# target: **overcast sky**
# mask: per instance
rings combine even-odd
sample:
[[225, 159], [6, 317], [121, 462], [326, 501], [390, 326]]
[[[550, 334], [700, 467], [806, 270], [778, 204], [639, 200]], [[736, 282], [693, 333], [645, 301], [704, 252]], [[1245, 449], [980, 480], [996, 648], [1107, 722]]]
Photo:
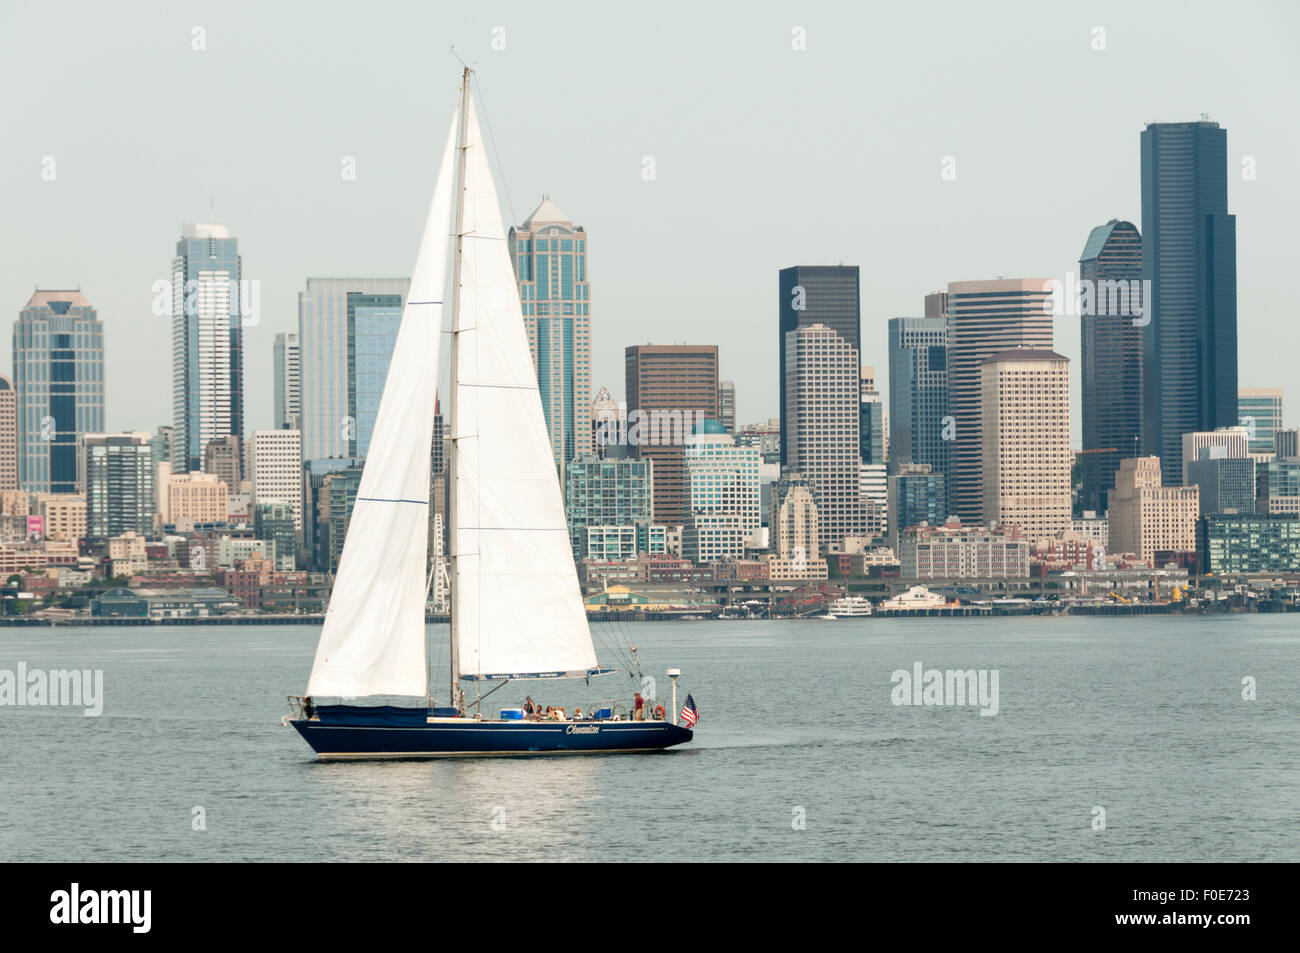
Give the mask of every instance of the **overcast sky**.
[[[1116, 216], [1140, 224], [1139, 135], [1145, 122], [1212, 118], [1228, 128], [1229, 210], [1237, 215], [1240, 384], [1287, 387], [1289, 426], [1300, 423], [1299, 318], [1286, 289], [1296, 266], [1300, 195], [1300, 59], [1293, 50], [1300, 20], [1296, 3], [876, 4], [745, 3], [724, 12], [704, 3], [285, 3], [80, 3], [0, 1], [0, 215], [0, 308], [12, 322], [35, 288], [82, 288], [106, 324], [108, 428], [152, 429], [171, 420], [170, 325], [151, 313], [152, 283], [167, 278], [182, 220], [221, 221], [239, 238], [246, 277], [261, 280], [261, 322], [245, 334], [249, 427], [272, 425], [271, 341], [297, 325], [297, 294], [308, 276], [407, 276], [412, 265], [461, 68], [449, 47], [478, 66], [482, 104], [499, 153], [506, 219], [520, 222], [545, 193], [590, 234], [595, 385], [623, 396], [623, 347], [641, 342], [719, 343], [723, 377], [735, 379], [741, 423], [777, 415], [777, 269], [792, 264], [850, 263], [862, 266], [864, 364], [876, 364], [883, 391], [887, 318], [921, 313], [923, 294], [960, 279], [1064, 276], [1075, 269], [1090, 228]], [[1078, 359], [1078, 319], [1057, 318], [1056, 349]], [[0, 366], [10, 370], [11, 335], [4, 332]], [[940, 177], [945, 156], [955, 159], [956, 180]], [[346, 156], [355, 157], [355, 182], [340, 175]], [[1253, 157], [1257, 178], [1242, 179], [1243, 158]], [[643, 178], [644, 157], [653, 156], [655, 179]]]

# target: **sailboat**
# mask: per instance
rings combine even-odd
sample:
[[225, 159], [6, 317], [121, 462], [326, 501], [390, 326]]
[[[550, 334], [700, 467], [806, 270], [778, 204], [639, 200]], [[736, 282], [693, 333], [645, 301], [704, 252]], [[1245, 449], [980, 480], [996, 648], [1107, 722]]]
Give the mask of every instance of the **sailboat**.
[[[584, 720], [526, 720], [516, 708], [485, 718], [481, 703], [466, 705], [464, 683], [540, 678], [589, 678], [613, 671], [598, 664], [578, 582], [558, 482], [496, 193], [466, 68], [441, 163], [323, 629], [304, 696], [290, 696], [291, 714], [285, 717], [322, 759], [422, 758], [458, 755], [655, 751], [692, 740], [693, 731], [676, 723], [676, 669], [670, 669], [674, 695], [671, 715], [603, 707]], [[451, 569], [450, 681], [447, 701], [437, 706], [431, 695], [425, 625], [431, 456], [448, 252], [452, 252], [448, 551]]]

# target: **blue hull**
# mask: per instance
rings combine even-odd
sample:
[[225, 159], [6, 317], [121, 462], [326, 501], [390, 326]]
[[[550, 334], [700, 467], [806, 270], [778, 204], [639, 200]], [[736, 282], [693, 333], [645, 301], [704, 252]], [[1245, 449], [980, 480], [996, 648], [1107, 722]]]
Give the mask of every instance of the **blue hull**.
[[408, 759], [453, 756], [498, 756], [561, 753], [607, 753], [656, 751], [692, 740], [693, 731], [667, 722], [612, 721], [575, 723], [555, 722], [482, 722], [465, 719], [452, 719], [411, 726], [323, 724], [315, 720], [297, 720], [290, 722], [322, 759]]

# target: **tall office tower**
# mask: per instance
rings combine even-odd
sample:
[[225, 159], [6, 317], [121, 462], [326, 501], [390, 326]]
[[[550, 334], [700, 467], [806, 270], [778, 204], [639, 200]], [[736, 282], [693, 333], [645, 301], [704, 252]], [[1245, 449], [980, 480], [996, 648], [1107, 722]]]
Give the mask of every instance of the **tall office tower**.
[[884, 408], [881, 395], [875, 384], [875, 367], [865, 366], [860, 369], [860, 393], [859, 426], [860, 452], [861, 462], [866, 465], [886, 465]]
[[216, 475], [227, 484], [232, 494], [238, 492], [243, 478], [242, 456], [239, 438], [233, 434], [210, 442], [204, 450], [204, 461], [203, 472]]
[[367, 294], [352, 292], [347, 295], [348, 416], [352, 422], [348, 442], [348, 456], [362, 460], [367, 456], [373, 429], [402, 318], [403, 298], [402, 294]]
[[769, 520], [771, 553], [767, 558], [770, 579], [788, 579], [827, 578], [828, 571], [826, 560], [819, 557], [823, 547], [820, 535], [820, 520], [812, 486], [797, 473], [788, 473], [773, 486]]
[[1266, 455], [1275, 453], [1275, 433], [1283, 427], [1283, 390], [1279, 388], [1238, 388], [1238, 399], [1239, 423], [1250, 431], [1249, 452], [1253, 455]]
[[[781, 465], [788, 465], [788, 422], [794, 413], [786, 404], [790, 393], [787, 363], [787, 336], [796, 329], [817, 324], [830, 329], [859, 354], [861, 350], [860, 319], [860, 276], [858, 266], [795, 266], [782, 269], [779, 274], [779, 335], [778, 346], [779, 374], [778, 383], [781, 414]], [[826, 534], [823, 530], [822, 539], [826, 543]]]
[[303, 523], [303, 463], [300, 431], [289, 429], [255, 430], [248, 444], [245, 472], [252, 481], [254, 498], [258, 505], [271, 502], [283, 503], [293, 507], [296, 531], [301, 535]]
[[734, 437], [736, 430], [736, 393], [734, 381], [725, 380], [719, 382], [719, 421], [723, 426], [726, 432]]
[[1122, 459], [1111, 496], [1109, 524], [1111, 550], [1118, 554], [1130, 553], [1147, 562], [1153, 561], [1157, 554], [1191, 552], [1196, 550], [1195, 525], [1199, 515], [1199, 489], [1194, 486], [1163, 486], [1160, 459], [1156, 456]]
[[8, 376], [0, 375], [0, 490], [18, 490], [18, 441], [17, 418], [17, 397], [12, 380]]
[[148, 431], [137, 431], [118, 434], [88, 434], [84, 436], [86, 504], [86, 539], [101, 541], [131, 531], [143, 536], [151, 535], [156, 504], [153, 452]]
[[635, 458], [653, 460], [653, 521], [671, 528], [685, 525], [689, 512], [689, 491], [683, 458], [683, 448], [696, 423], [703, 419], [716, 420], [718, 415], [718, 350], [716, 345], [647, 345], [628, 346], [625, 351], [626, 387], [628, 414], [628, 442]]
[[981, 400], [980, 408], [981, 428], [982, 519], [1018, 529], [1022, 535], [1033, 541], [1060, 537], [1071, 526], [1071, 493], [1070, 402], [1068, 360], [1050, 350], [1023, 348], [1004, 351], [988, 357], [980, 366]]
[[1082, 433], [1082, 486], [1080, 508], [1104, 513], [1120, 459], [1138, 455], [1140, 448], [1142, 392], [1141, 376], [1143, 305], [1140, 296], [1142, 272], [1142, 239], [1136, 227], [1125, 221], [1114, 220], [1092, 229], [1079, 260], [1079, 280], [1092, 282], [1093, 300], [1080, 305]]
[[16, 390], [18, 474], [20, 487], [31, 492], [75, 493], [82, 466], [77, 457], [80, 437], [104, 430], [104, 358], [103, 327], [94, 308], [80, 291], [36, 291], [21, 312], [13, 330], [14, 386]]
[[[936, 473], [946, 473], [949, 465], [950, 441], [944, 439], [944, 418], [948, 416], [948, 367], [947, 318], [943, 315], [920, 318], [901, 317], [889, 319], [888, 326], [890, 432], [890, 469], [896, 473], [905, 464], [926, 464]], [[939, 294], [927, 295], [927, 309]]]
[[300, 427], [301, 395], [301, 359], [298, 332], [283, 332], [276, 335], [273, 348], [274, 402], [275, 427]]
[[[353, 458], [361, 429], [359, 413], [373, 402], [376, 379], [381, 388], [393, 346], [388, 332], [398, 322], [410, 283], [408, 278], [309, 278], [299, 296], [300, 409], [304, 459]], [[367, 427], [373, 427], [373, 411], [369, 412]], [[358, 388], [357, 374], [366, 379]]]
[[1142, 343], [1142, 452], [1160, 456], [1165, 483], [1178, 487], [1183, 481], [1180, 435], [1238, 424], [1236, 269], [1235, 216], [1228, 214], [1226, 130], [1211, 121], [1148, 124], [1141, 134], [1142, 278], [1151, 283]]
[[238, 243], [221, 224], [184, 223], [172, 267], [173, 412], [174, 424], [172, 464], [177, 471], [198, 471], [208, 442], [231, 434], [243, 436], [243, 374], [241, 293], [243, 278]]
[[687, 444], [684, 455], [690, 494], [690, 509], [683, 533], [683, 555], [698, 565], [744, 557], [745, 545], [759, 532], [761, 524], [760, 509], [759, 452], [752, 447], [739, 445], [719, 422], [707, 420], [696, 427]]
[[1300, 429], [1280, 429], [1275, 432], [1274, 439], [1274, 453], [1277, 458], [1283, 460], [1300, 458]]
[[947, 297], [948, 333], [948, 406], [953, 426], [947, 475], [949, 508], [963, 523], [976, 524], [984, 520], [981, 469], [980, 366], [987, 358], [1002, 351], [1022, 347], [1051, 350], [1053, 330], [1049, 283], [1043, 279], [997, 279], [950, 283]]
[[576, 226], [544, 195], [541, 203], [519, 228], [511, 227], [507, 241], [518, 282], [523, 315], [554, 458], [560, 469], [588, 450], [585, 443], [590, 432], [591, 356], [590, 288], [587, 270], [587, 234], [582, 226]]
[[857, 350], [828, 326], [817, 324], [795, 330], [785, 337], [787, 370], [783, 446], [788, 471], [797, 472], [812, 486], [820, 522], [820, 542], [825, 547], [841, 544], [846, 537], [862, 537], [866, 531], [866, 509], [860, 486], [860, 373]]

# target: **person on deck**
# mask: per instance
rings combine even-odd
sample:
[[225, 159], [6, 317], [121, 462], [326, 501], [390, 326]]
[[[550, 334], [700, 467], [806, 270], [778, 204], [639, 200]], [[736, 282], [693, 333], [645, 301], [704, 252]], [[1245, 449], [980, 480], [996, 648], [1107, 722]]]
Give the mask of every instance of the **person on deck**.
[[634, 720], [644, 720], [644, 699], [639, 691], [634, 694]]
[[524, 710], [526, 719], [531, 720], [534, 714], [534, 705], [531, 696], [526, 696]]

